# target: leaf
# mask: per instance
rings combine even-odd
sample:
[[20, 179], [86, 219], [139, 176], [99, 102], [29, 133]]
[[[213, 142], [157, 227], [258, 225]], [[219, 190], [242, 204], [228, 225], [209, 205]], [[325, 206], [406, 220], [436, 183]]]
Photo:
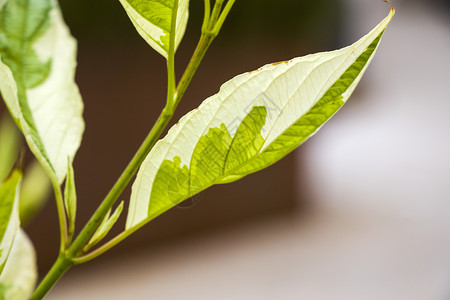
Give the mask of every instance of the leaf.
[[38, 161], [33, 160], [27, 168], [26, 168], [20, 193], [20, 200], [19, 211], [21, 224], [24, 226], [40, 211], [48, 199], [51, 193], [51, 183], [47, 174]]
[[101, 223], [94, 234], [91, 238], [87, 246], [84, 250], [86, 251], [88, 250], [99, 242], [108, 234], [110, 230], [117, 221], [121, 214], [123, 209], [124, 202], [122, 200], [119, 205], [115, 210], [111, 217], [110, 216], [111, 208], [105, 216]]
[[[64, 196], [65, 206], [69, 222], [69, 223], [72, 227], [74, 224], [76, 215], [77, 199], [75, 183], [74, 171], [69, 159], [68, 164], [68, 173], [64, 192]], [[73, 234], [73, 230], [71, 230], [72, 232]]]
[[0, 300], [6, 300], [10, 299], [17, 300], [24, 300], [29, 299], [34, 289], [37, 279], [37, 273], [36, 256], [34, 248], [31, 242], [23, 230], [19, 230], [16, 238], [12, 247], [10, 257], [6, 263], [4, 271], [0, 276]]
[[119, 0], [123, 6], [128, 15], [138, 32], [147, 43], [159, 53], [167, 59], [171, 41], [171, 36], [174, 35], [174, 49], [176, 50], [185, 32], [189, 13], [189, 0]]
[[53, 181], [61, 184], [66, 176], [67, 168], [67, 157], [73, 158], [80, 144], [84, 126], [82, 118], [83, 103], [74, 79], [76, 63], [76, 42], [71, 36], [62, 18], [58, 3], [54, 0], [9, 0], [1, 7], [0, 14], [0, 91], [11, 114], [24, 135], [31, 150], [43, 166]]
[[15, 170], [9, 178], [5, 182], [0, 185], [0, 274], [1, 274], [10, 252], [11, 247], [18, 231], [20, 225], [18, 205], [19, 207], [19, 192], [22, 176], [21, 171]]
[[15, 125], [11, 120], [9, 116], [5, 113], [2, 117], [0, 121], [0, 184], [9, 175], [17, 159], [19, 153], [20, 143], [20, 138], [19, 133]]
[[314, 54], [284, 62], [267, 65], [255, 71], [240, 75], [225, 83], [217, 94], [204, 101], [199, 108], [185, 115], [151, 151], [141, 166], [133, 186], [126, 228], [130, 228], [149, 221], [184, 200], [214, 184], [232, 182], [246, 175], [262, 169], [274, 163], [296, 148], [320, 128], [347, 100], [361, 78], [373, 56], [383, 33], [394, 13], [392, 10], [388, 17], [377, 26], [368, 34], [352, 45], [336, 51]]

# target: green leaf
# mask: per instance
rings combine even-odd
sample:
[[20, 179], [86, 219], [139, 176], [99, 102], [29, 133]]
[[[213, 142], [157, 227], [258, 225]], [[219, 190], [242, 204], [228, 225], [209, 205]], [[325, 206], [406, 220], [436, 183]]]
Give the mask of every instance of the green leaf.
[[127, 13], [138, 32], [147, 43], [153, 48], [167, 59], [171, 41], [171, 37], [174, 36], [174, 49], [176, 50], [185, 32], [189, 13], [189, 0], [119, 0]]
[[2, 272], [6, 261], [20, 225], [19, 214], [19, 192], [22, 176], [21, 171], [15, 170], [7, 180], [0, 185], [0, 275]]
[[20, 134], [17, 129], [15, 125], [11, 120], [9, 116], [5, 113], [2, 117], [0, 121], [0, 184], [9, 175], [17, 159], [19, 153], [20, 143]]
[[0, 276], [0, 300], [24, 300], [29, 299], [34, 289], [37, 279], [37, 270], [35, 250], [31, 242], [24, 232], [23, 230], [19, 230], [11, 250], [11, 254], [5, 266], [4, 272]]
[[2, 2], [0, 13], [0, 91], [11, 114], [24, 135], [31, 150], [46, 170], [53, 182], [62, 183], [66, 175], [67, 169], [67, 157], [73, 158], [80, 144], [84, 126], [82, 118], [83, 103], [74, 79], [76, 63], [76, 42], [72, 37], [63, 21], [58, 3], [54, 0], [10, 0]]
[[274, 163], [293, 150], [316, 132], [347, 100], [357, 85], [373, 56], [383, 33], [394, 13], [392, 10], [388, 17], [377, 26], [368, 34], [351, 46], [335, 51], [315, 54], [293, 59], [289, 61], [267, 65], [255, 71], [242, 74], [225, 83], [217, 94], [207, 99], [196, 109], [185, 115], [151, 151], [141, 166], [133, 186], [126, 228], [130, 228], [149, 221], [184, 200], [214, 184], [231, 182]]
[[30, 165], [26, 168], [20, 193], [20, 201], [19, 210], [21, 223], [23, 227], [40, 211], [46, 202], [48, 200], [52, 190], [51, 182], [47, 174], [38, 161], [33, 160]]
[[77, 200], [74, 171], [69, 159], [68, 164], [68, 173], [65, 186], [64, 195], [65, 206], [68, 218], [69, 224], [69, 234], [73, 234], [76, 215]]
[[84, 252], [88, 250], [99, 242], [106, 236], [117, 221], [121, 214], [123, 210], [124, 203], [122, 200], [121, 203], [117, 207], [112, 215], [113, 216], [110, 216], [111, 210], [111, 208], [105, 216], [101, 223], [94, 234], [91, 238], [88, 244], [84, 249]]

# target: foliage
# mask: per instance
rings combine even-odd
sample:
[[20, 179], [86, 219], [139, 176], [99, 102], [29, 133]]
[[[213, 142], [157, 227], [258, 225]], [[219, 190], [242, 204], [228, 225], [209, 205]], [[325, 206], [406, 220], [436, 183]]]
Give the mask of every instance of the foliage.
[[[113, 247], [141, 227], [168, 209], [214, 184], [230, 183], [273, 164], [288, 154], [310, 137], [348, 100], [374, 55], [384, 31], [393, 16], [393, 12], [370, 32], [352, 45], [339, 50], [315, 54], [263, 66], [257, 70], [239, 75], [223, 84], [219, 92], [205, 100], [200, 106], [187, 114], [160, 140], [160, 135], [167, 126], [208, 48], [219, 32], [235, 1], [216, 0], [212, 8], [209, 0], [204, 1], [205, 10], [200, 39], [189, 63], [178, 83], [175, 77], [175, 53], [185, 33], [189, 12], [189, 0], [119, 0], [137, 31], [149, 45], [166, 59], [168, 80], [166, 106], [136, 154], [89, 221], [74, 239], [77, 204], [75, 174], [72, 163], [81, 142], [84, 126], [82, 117], [83, 105], [74, 77], [76, 64], [76, 43], [64, 22], [57, 0], [0, 0], [0, 91], [11, 116], [38, 162], [26, 169], [23, 181], [21, 161], [13, 168], [19, 154], [21, 140], [15, 126], [4, 116], [0, 129], [0, 299], [41, 299], [71, 266], [89, 261]], [[47, 197], [49, 186], [53, 187], [59, 219], [61, 244], [57, 261], [33, 293], [37, 275], [33, 246], [20, 226], [35, 213]], [[124, 202], [114, 207], [119, 197], [136, 172], [125, 227], [120, 234], [108, 241], [103, 241], [122, 213]]]

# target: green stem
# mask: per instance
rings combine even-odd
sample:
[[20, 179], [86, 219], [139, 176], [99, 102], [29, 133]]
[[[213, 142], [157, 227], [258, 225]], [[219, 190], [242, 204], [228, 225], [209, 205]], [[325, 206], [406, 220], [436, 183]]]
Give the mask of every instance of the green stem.
[[[204, 21], [209, 20], [208, 24], [203, 23], [202, 30], [202, 35], [193, 55], [177, 87], [175, 95], [175, 107], [178, 105], [191, 81], [203, 58], [212, 42], [218, 34], [235, 1], [236, 0], [230, 0], [227, 4], [222, 13], [220, 13], [223, 4], [223, 0], [216, 0], [210, 19], [205, 17]], [[208, 5], [209, 10], [209, 1], [205, 1]], [[207, 13], [205, 6], [205, 13]]]
[[175, 26], [177, 17], [178, 5], [178, 1], [175, 1], [173, 10], [176, 12], [172, 14], [171, 25], [173, 23], [170, 34], [170, 39], [168, 55], [167, 62], [168, 83], [167, 96], [166, 104], [173, 113], [175, 86], [176, 88], [175, 67], [175, 42], [176, 30]]
[[187, 67], [186, 70], [182, 76], [176, 90], [175, 97], [175, 107], [177, 107], [183, 96], [202, 60], [208, 49], [215, 37], [212, 33], [208, 32], [202, 34], [201, 38]]
[[210, 17], [208, 29], [211, 30], [216, 22], [220, 15], [221, 10], [224, 2], [224, 0], [216, 0], [214, 5], [213, 10]]
[[143, 226], [134, 226], [128, 230], [124, 231], [107, 242], [100, 247], [91, 252], [87, 254], [73, 259], [74, 264], [79, 264], [87, 262], [97, 257], [106, 252], [118, 244], [122, 241]]
[[73, 259], [81, 251], [101, 222], [109, 209], [113, 205], [138, 169], [141, 164], [150, 150], [154, 145], [170, 120], [173, 113], [169, 113], [164, 109], [154, 126], [135, 155], [104, 200], [70, 247], [65, 252], [60, 255], [50, 271], [39, 285], [31, 299], [42, 299], [66, 271], [74, 264]]
[[102, 246], [87, 254], [73, 259], [74, 264], [79, 264], [87, 262], [99, 256], [112, 248], [118, 244], [132, 234], [154, 219], [161, 214], [157, 214], [146, 218], [133, 226], [133, 227], [129, 228], [113, 238], [106, 243], [102, 245]]
[[[167, 122], [169, 121], [178, 105], [179, 104], [184, 93], [200, 63], [207, 49], [212, 41], [214, 37], [210, 34], [204, 34], [200, 40], [198, 45], [189, 64], [184, 73], [176, 90], [175, 101], [173, 106], [172, 106], [168, 115], [169, 119]], [[112, 240], [110, 241], [115, 241], [107, 248], [109, 249], [128, 236], [129, 234], [128, 230], [127, 230]], [[75, 246], [79, 237], [75, 241], [71, 248]], [[93, 234], [96, 228], [94, 228], [91, 234]], [[83, 230], [80, 234], [80, 237], [83, 233]], [[87, 238], [83, 243], [87, 242]], [[77, 263], [81, 263], [79, 259]], [[126, 171], [121, 175], [123, 176]], [[140, 162], [139, 164], [139, 165], [143, 162]], [[77, 253], [73, 253], [76, 255]]]
[[[73, 258], [78, 254], [90, 239], [108, 211], [114, 204], [140, 166], [147, 155], [153, 147], [174, 114], [173, 101], [174, 88], [171, 87], [175, 85], [174, 56], [174, 36], [172, 33], [171, 42], [171, 47], [169, 48], [168, 65], [168, 93], [166, 106], [159, 117], [152, 129], [135, 155], [104, 200], [68, 250], [68, 256]], [[174, 14], [174, 18], [176, 21], [176, 14]], [[177, 10], [175, 6], [175, 11]]]
[[236, 0], [229, 0], [227, 3], [220, 16], [216, 23], [215, 22], [214, 27], [213, 31], [214, 31], [216, 35], [218, 34], [224, 22], [230, 11]]
[[[203, 32], [199, 42], [189, 63], [176, 89], [173, 110], [175, 110], [180, 102], [184, 94], [210, 45], [219, 32], [220, 28], [213, 25], [212, 27], [218, 30]], [[144, 225], [150, 221], [146, 219], [142, 222], [123, 232], [90, 253], [73, 259], [76, 264], [80, 264], [93, 259], [104, 253], [118, 244], [130, 235], [139, 229]], [[224, 14], [227, 15], [235, 1], [230, 1], [219, 19], [220, 20]]]
[[[95, 231], [98, 226], [109, 209], [113, 206], [115, 202], [138, 169], [141, 164], [167, 125], [185, 92], [208, 48], [216, 35], [214, 32], [207, 32], [202, 34], [201, 38], [187, 67], [176, 89], [174, 97], [174, 105], [166, 106], [146, 139], [128, 166], [122, 174], [108, 195], [83, 229], [68, 251], [69, 257], [75, 258], [78, 253], [83, 247]], [[216, 1], [214, 10], [220, 10], [223, 1]], [[169, 75], [169, 87], [171, 79], [175, 77], [173, 72], [173, 77]], [[169, 58], [171, 57], [169, 50]]]
[[173, 111], [168, 112], [165, 107], [152, 129], [131, 161], [126, 168], [89, 221], [80, 233], [68, 250], [68, 257], [76, 257], [78, 253], [90, 239], [108, 211], [114, 204], [142, 163], [143, 161], [154, 145], [167, 125], [173, 115]]
[[[192, 57], [190, 62], [187, 67], [182, 77], [176, 90], [175, 99], [174, 103], [172, 107], [173, 111], [172, 112], [176, 109], [182, 98], [199, 65], [214, 37], [211, 33], [203, 34]], [[146, 222], [133, 227], [123, 232], [92, 252], [83, 256], [72, 259], [76, 264], [80, 264], [88, 261], [102, 254], [116, 245], [147, 223], [147, 219]]]
[[202, 26], [202, 32], [206, 32], [210, 17], [211, 12], [210, 5], [210, 0], [204, 0], [204, 18]]
[[62, 276], [73, 264], [73, 262], [62, 255], [60, 255], [50, 270], [42, 281], [38, 287], [31, 296], [30, 300], [39, 300], [43, 298], [54, 285]]

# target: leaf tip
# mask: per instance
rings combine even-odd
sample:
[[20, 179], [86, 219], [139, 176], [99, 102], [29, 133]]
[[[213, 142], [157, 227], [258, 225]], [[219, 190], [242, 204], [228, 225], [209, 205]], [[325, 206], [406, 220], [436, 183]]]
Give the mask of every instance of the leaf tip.
[[388, 23], [390, 22], [395, 14], [396, 11], [394, 7], [392, 7], [391, 6], [390, 11], [388, 15], [387, 18], [386, 17]]

